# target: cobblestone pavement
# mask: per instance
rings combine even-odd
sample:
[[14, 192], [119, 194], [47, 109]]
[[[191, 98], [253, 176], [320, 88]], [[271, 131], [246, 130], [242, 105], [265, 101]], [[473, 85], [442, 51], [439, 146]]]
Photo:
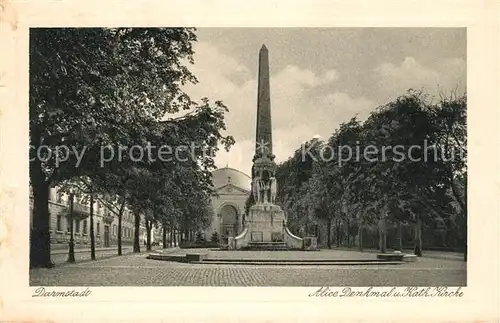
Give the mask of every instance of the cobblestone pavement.
[[51, 269], [34, 269], [30, 271], [30, 286], [198, 286], [466, 286], [466, 262], [453, 260], [422, 258], [416, 262], [397, 265], [370, 266], [366, 265], [356, 266], [270, 266], [197, 264], [179, 263], [146, 259], [146, 254], [132, 254], [124, 256], [82, 263], [64, 265]]

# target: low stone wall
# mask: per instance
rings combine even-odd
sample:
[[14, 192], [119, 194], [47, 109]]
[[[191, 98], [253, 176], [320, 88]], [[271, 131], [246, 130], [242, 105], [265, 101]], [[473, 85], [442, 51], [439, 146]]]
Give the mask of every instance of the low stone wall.
[[246, 227], [241, 234], [234, 238], [234, 241], [231, 243], [229, 243], [229, 248], [232, 249], [239, 249], [243, 248], [247, 246], [250, 240], [250, 236], [249, 232], [248, 227]]
[[303, 249], [304, 245], [304, 243], [303, 239], [292, 234], [286, 226], [285, 225], [284, 232], [284, 240], [287, 246], [288, 246], [295, 249]]

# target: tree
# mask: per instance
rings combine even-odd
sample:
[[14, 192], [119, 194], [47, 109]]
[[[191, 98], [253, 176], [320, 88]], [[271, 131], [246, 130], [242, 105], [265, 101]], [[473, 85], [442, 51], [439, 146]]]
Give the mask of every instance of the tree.
[[149, 129], [142, 126], [153, 119], [161, 118], [166, 112], [175, 112], [192, 106], [192, 101], [179, 89], [187, 82], [196, 82], [195, 78], [183, 64], [184, 59], [192, 60], [192, 42], [196, 40], [194, 30], [182, 28], [172, 29], [54, 29], [31, 29], [30, 37], [30, 177], [34, 198], [33, 225], [31, 233], [30, 267], [51, 266], [48, 203], [49, 187], [65, 180], [92, 173], [98, 166], [100, 147], [124, 142], [128, 144], [140, 142], [140, 135]]
[[307, 230], [314, 221], [313, 217], [314, 207], [310, 202], [311, 190], [308, 186], [308, 182], [313, 173], [314, 163], [318, 160], [322, 142], [315, 138], [310, 141], [303, 143], [301, 147], [295, 151], [294, 155], [286, 161], [278, 165], [276, 172], [276, 178], [278, 182], [277, 203], [283, 207], [287, 217], [287, 225], [293, 233], [303, 231], [303, 234], [308, 234]]
[[[180, 88], [188, 82], [196, 83], [196, 79], [184, 64], [193, 61], [192, 43], [197, 40], [193, 28], [187, 28], [53, 29], [31, 29], [30, 34], [30, 180], [34, 195], [33, 224], [31, 232], [30, 267], [51, 267], [48, 201], [49, 186], [83, 176], [93, 177], [97, 174], [115, 174], [129, 184], [121, 166], [111, 162], [102, 165], [102, 147], [118, 148], [122, 146], [146, 145], [150, 137], [171, 130], [171, 139], [180, 133], [180, 139], [205, 136], [205, 147], [221, 141], [229, 143], [233, 138], [221, 136], [219, 132], [195, 127], [201, 123], [217, 129], [224, 129], [222, 104], [216, 101], [214, 109], [206, 99], [200, 105], [192, 101]], [[158, 122], [167, 114], [192, 109], [196, 112], [187, 115], [181, 120]], [[117, 189], [114, 195], [123, 200], [133, 199]], [[213, 166], [213, 158], [204, 158], [201, 162], [203, 167]], [[125, 156], [126, 161], [133, 159]]]
[[[75, 191], [78, 195], [83, 196], [82, 203], [89, 203], [90, 232], [91, 260], [96, 260], [95, 247], [94, 222], [94, 206], [95, 190], [90, 179], [89, 178], [81, 177], [71, 181], [67, 181], [61, 184], [59, 188], [61, 192], [65, 192], [69, 194], [70, 200], [70, 207], [73, 208], [73, 202]], [[70, 242], [69, 254], [70, 254], [69, 258], [74, 262], [74, 241]], [[73, 224], [71, 224], [70, 232], [73, 237]], [[72, 218], [72, 210], [70, 210], [71, 219]], [[70, 222], [73, 223], [73, 218]]]
[[69, 196], [70, 202], [69, 200], [70, 206], [69, 212], [70, 226], [70, 234], [69, 249], [68, 258], [67, 262], [72, 263], [76, 262], [75, 261], [74, 244], [74, 216], [73, 218], [74, 212], [74, 193], [70, 192]]
[[[279, 199], [287, 212], [289, 226], [300, 226], [318, 220], [335, 222], [337, 245], [341, 245], [344, 239], [351, 247], [352, 237], [357, 230], [359, 247], [363, 248], [363, 228], [378, 225], [379, 250], [384, 253], [387, 248], [387, 229], [394, 223], [398, 228], [398, 238], [397, 249], [402, 249], [402, 223], [414, 223], [414, 253], [420, 256], [422, 252], [422, 228], [444, 220], [453, 223], [459, 223], [461, 227], [467, 227], [460, 220], [466, 212], [466, 139], [465, 122], [466, 98], [447, 98], [434, 105], [423, 92], [411, 90], [395, 100], [376, 109], [365, 122], [361, 123], [354, 118], [340, 126], [323, 146], [322, 158], [317, 158], [317, 149], [307, 149], [310, 160], [302, 158], [299, 150], [288, 160], [278, 166], [277, 175], [280, 184]], [[324, 154], [325, 148], [337, 154], [334, 159]]]
[[352, 156], [352, 148], [358, 145], [361, 138], [361, 122], [356, 118], [351, 118], [348, 122], [342, 123], [339, 127], [328, 140], [328, 146], [334, 155], [329, 158], [326, 164], [326, 172], [323, 178], [326, 186], [329, 198], [332, 211], [331, 218], [337, 222], [337, 245], [340, 246], [340, 223], [347, 222], [348, 237], [351, 234], [350, 229], [350, 224], [354, 222], [363, 222], [363, 218], [355, 219], [350, 219], [351, 214], [365, 215], [365, 212], [360, 212], [355, 208], [359, 206], [360, 197], [357, 195], [359, 187], [354, 190], [349, 191], [348, 188], [352, 188], [351, 181], [352, 175], [359, 172], [358, 160]]
[[464, 260], [467, 261], [467, 122], [467, 95], [459, 97], [453, 94], [449, 96], [442, 95], [440, 101], [436, 104], [432, 106], [432, 110], [437, 130], [436, 147], [435, 152], [443, 166], [445, 174], [443, 183], [446, 190], [446, 194], [451, 198], [450, 205], [454, 208], [459, 229], [460, 234], [463, 241], [464, 256]]

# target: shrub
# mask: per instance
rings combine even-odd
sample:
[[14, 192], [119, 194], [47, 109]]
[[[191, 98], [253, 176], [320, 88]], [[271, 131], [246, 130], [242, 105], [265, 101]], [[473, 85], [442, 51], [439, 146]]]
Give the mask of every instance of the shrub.
[[219, 248], [219, 244], [217, 243], [208, 242], [196, 243], [190, 242], [192, 243], [185, 243], [179, 244], [179, 248], [184, 249], [189, 249], [208, 248]]
[[218, 232], [216, 231], [214, 231], [211, 237], [211, 242], [214, 243], [218, 243], [220, 242], [220, 238]]
[[197, 244], [201, 244], [205, 242], [204, 236], [203, 232], [200, 231], [196, 233], [195, 241]]

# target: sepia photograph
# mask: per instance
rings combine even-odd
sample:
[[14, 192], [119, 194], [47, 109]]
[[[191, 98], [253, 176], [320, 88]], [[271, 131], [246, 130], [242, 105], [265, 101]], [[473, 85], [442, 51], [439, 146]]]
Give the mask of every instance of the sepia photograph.
[[[467, 29], [459, 27], [411, 28], [187, 28], [29, 28], [29, 284], [40, 297], [56, 286], [166, 286], [313, 287], [317, 296], [328, 295], [328, 286], [410, 287], [404, 291], [439, 296], [456, 292], [467, 285], [468, 237], [467, 154]], [[441, 286], [433, 289], [415, 289], [429, 286]]]

